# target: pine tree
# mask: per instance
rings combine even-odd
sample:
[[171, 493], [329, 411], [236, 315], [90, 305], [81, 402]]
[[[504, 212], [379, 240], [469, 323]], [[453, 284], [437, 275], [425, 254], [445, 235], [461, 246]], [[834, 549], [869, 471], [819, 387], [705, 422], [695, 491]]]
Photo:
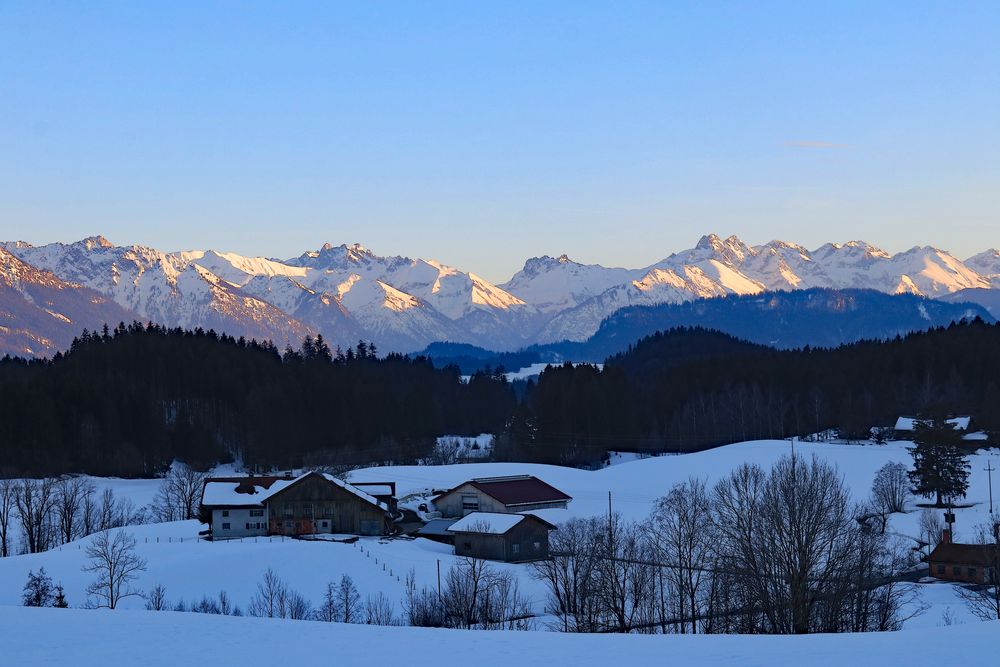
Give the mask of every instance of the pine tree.
[[968, 488], [969, 464], [960, 448], [961, 434], [942, 417], [916, 420], [915, 426], [914, 445], [909, 450], [914, 460], [914, 468], [908, 473], [911, 481], [914, 485], [913, 493], [925, 497], [934, 497], [936, 507], [942, 507], [946, 501], [950, 502], [959, 497], [964, 497]]
[[68, 608], [68, 604], [65, 595], [63, 585], [59, 584], [55, 586], [52, 606], [56, 608]]
[[52, 606], [53, 600], [53, 588], [52, 579], [46, 573], [43, 566], [37, 573], [29, 571], [28, 578], [23, 590], [22, 598], [24, 606], [33, 607], [45, 607]]

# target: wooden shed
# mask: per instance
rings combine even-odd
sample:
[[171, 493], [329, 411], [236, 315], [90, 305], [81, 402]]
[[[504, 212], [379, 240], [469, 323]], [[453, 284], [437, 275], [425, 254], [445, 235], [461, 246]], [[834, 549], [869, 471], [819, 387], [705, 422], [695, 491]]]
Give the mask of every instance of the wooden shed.
[[452, 524], [448, 531], [454, 535], [455, 553], [460, 556], [507, 562], [519, 562], [541, 560], [549, 557], [549, 531], [556, 529], [554, 525], [532, 514], [521, 514], [473, 512]]
[[939, 544], [927, 558], [930, 570], [930, 575], [938, 579], [949, 581], [980, 584], [995, 583], [1000, 565], [1000, 546], [993, 544], [958, 544], [947, 539]]

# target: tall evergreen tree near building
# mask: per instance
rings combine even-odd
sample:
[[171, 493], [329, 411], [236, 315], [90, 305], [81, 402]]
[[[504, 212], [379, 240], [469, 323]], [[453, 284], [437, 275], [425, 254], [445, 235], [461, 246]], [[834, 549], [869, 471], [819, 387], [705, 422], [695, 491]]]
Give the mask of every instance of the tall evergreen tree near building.
[[944, 417], [937, 416], [920, 420], [915, 421], [914, 446], [909, 449], [914, 461], [914, 467], [909, 473], [910, 480], [914, 485], [913, 493], [925, 497], [934, 497], [936, 506], [943, 507], [946, 501], [950, 503], [960, 497], [964, 497], [968, 488], [968, 481], [970, 466], [961, 449], [961, 432], [956, 430]]

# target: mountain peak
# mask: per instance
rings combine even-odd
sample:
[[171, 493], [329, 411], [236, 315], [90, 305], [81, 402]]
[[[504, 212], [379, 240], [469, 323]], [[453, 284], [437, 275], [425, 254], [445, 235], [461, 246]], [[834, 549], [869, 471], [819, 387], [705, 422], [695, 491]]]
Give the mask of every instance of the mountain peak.
[[715, 250], [722, 246], [722, 240], [715, 232], [702, 236], [696, 244], [695, 249], [706, 250]]
[[88, 250], [92, 250], [96, 248], [111, 248], [116, 246], [102, 235], [97, 235], [85, 238], [78, 243]]

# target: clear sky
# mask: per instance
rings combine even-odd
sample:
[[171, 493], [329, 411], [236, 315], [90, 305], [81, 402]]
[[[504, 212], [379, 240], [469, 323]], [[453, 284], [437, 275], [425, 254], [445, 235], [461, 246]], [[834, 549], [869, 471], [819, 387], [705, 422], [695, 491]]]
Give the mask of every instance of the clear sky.
[[533, 255], [566, 253], [581, 261], [640, 267], [693, 244], [702, 233], [737, 234], [753, 244], [779, 237], [813, 247], [829, 240], [866, 239], [892, 252], [930, 243], [963, 257], [1000, 242], [1000, 2], [510, 2], [330, 2], [314, 3], [0, 2], [0, 238], [42, 243], [102, 233], [116, 243], [142, 243], [166, 250], [209, 248], [286, 258], [328, 242], [361, 242], [379, 253], [436, 258], [501, 282]]

